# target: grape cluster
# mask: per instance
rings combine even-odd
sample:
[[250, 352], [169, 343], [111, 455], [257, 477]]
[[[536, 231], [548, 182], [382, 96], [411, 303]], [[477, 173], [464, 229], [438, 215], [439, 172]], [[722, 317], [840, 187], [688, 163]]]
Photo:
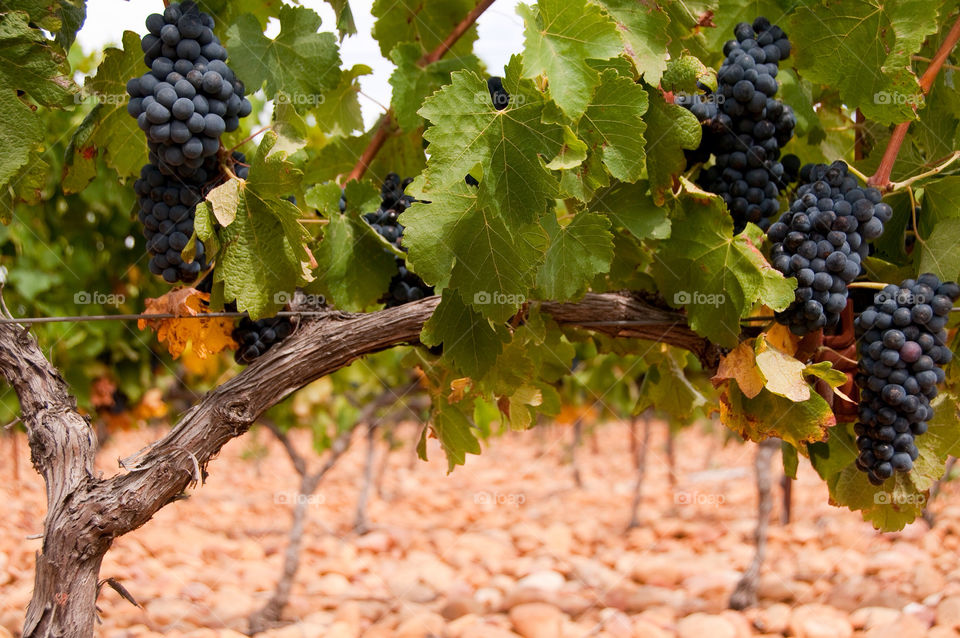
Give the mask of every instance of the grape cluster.
[[749, 221], [765, 229], [779, 209], [778, 195], [790, 181], [788, 172], [780, 161], [780, 150], [792, 137], [796, 121], [792, 108], [773, 98], [779, 87], [777, 80], [778, 62], [789, 57], [791, 45], [784, 31], [761, 16], [752, 23], [739, 23], [734, 30], [735, 39], [725, 43], [723, 50], [726, 57], [718, 73], [718, 90], [705, 95], [678, 96], [674, 102], [689, 109], [702, 124], [702, 139], [699, 149], [687, 156], [690, 163], [707, 161], [712, 153], [716, 164], [701, 172], [697, 182], [702, 188], [723, 197], [733, 218], [736, 232], [741, 231]]
[[285, 339], [292, 333], [293, 327], [288, 317], [280, 317], [266, 318], [254, 321], [247, 317], [243, 317], [233, 331], [231, 336], [240, 345], [235, 354], [235, 362], [242, 364], [248, 364], [264, 354], [272, 347]]
[[[195, 281], [201, 272], [207, 268], [204, 244], [196, 239], [195, 259], [189, 262], [183, 260], [181, 253], [194, 231], [194, 215], [196, 205], [201, 202], [208, 191], [223, 179], [218, 166], [214, 160], [208, 170], [200, 169], [200, 175], [205, 181], [199, 184], [164, 174], [161, 169], [151, 163], [142, 167], [140, 177], [134, 185], [139, 207], [138, 217], [143, 227], [144, 236], [147, 241], [147, 250], [150, 255], [149, 270], [169, 283]], [[243, 179], [248, 176], [249, 168], [242, 153], [234, 152], [231, 157], [234, 174]]]
[[[413, 181], [410, 177], [402, 181], [396, 173], [389, 173], [381, 186], [381, 207], [375, 212], [365, 214], [364, 218], [378, 234], [401, 250], [406, 251], [401, 242], [404, 227], [397, 220], [398, 216], [416, 201], [413, 197], [404, 193], [405, 188]], [[388, 291], [380, 301], [388, 307], [393, 307], [433, 295], [433, 289], [406, 268], [404, 259], [396, 258], [398, 270], [391, 280]]]
[[861, 262], [869, 253], [868, 241], [881, 236], [885, 224], [892, 215], [892, 208], [883, 202], [880, 192], [873, 188], [861, 188], [844, 162], [838, 161], [829, 166], [821, 164], [800, 170], [812, 182], [800, 186], [790, 208], [768, 229], [768, 237], [773, 244], [770, 256], [772, 265], [787, 277], [795, 277], [797, 281], [796, 300], [785, 310], [774, 314], [778, 322], [789, 326], [793, 333], [801, 336], [824, 327], [836, 325], [847, 302], [847, 285], [861, 274]]
[[169, 5], [162, 14], [151, 14], [146, 21], [148, 32], [141, 42], [149, 72], [129, 80], [126, 86], [129, 96], [128, 111], [148, 137], [149, 164], [143, 168], [136, 187], [140, 202], [140, 219], [144, 225], [151, 259], [150, 270], [170, 282], [194, 280], [205, 267], [202, 244], [197, 241], [197, 259], [185, 264], [179, 254], [191, 233], [194, 209], [209, 189], [222, 178], [218, 156], [221, 134], [238, 129], [240, 118], [250, 114], [252, 106], [244, 96], [244, 87], [225, 63], [227, 52], [213, 33], [214, 19], [199, 11], [193, 1]]
[[867, 474], [871, 484], [880, 485], [896, 471], [909, 472], [918, 456], [915, 437], [926, 432], [934, 411], [929, 402], [937, 395], [937, 385], [945, 380], [942, 367], [952, 359], [952, 353], [946, 344], [947, 334], [945, 328], [951, 308], [960, 296], [960, 286], [952, 282], [941, 283], [934, 274], [923, 274], [915, 280], [905, 280], [900, 286], [888, 285], [876, 296], [873, 305], [860, 314], [855, 323], [859, 344], [859, 371], [855, 379], [860, 389], [859, 417], [855, 429], [859, 454], [855, 465]]

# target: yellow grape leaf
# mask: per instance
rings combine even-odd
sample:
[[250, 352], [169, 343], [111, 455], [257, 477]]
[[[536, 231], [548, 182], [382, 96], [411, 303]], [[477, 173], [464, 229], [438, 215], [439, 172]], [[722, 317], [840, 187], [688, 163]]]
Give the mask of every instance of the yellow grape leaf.
[[194, 354], [202, 359], [226, 349], [235, 349], [237, 345], [232, 338], [233, 323], [231, 319], [223, 317], [192, 319], [209, 311], [205, 302], [209, 301], [209, 294], [200, 292], [192, 288], [180, 288], [171, 291], [160, 297], [147, 299], [144, 315], [159, 314], [175, 314], [178, 318], [148, 319], [138, 320], [138, 328], [143, 330], [148, 327], [156, 331], [159, 342], [167, 344], [167, 349], [175, 359], [182, 354], [188, 343], [192, 343]]
[[239, 194], [240, 180], [237, 178], [232, 178], [221, 185], [211, 190], [206, 196], [206, 200], [210, 202], [214, 215], [221, 226], [227, 227], [235, 220], [239, 203]]
[[810, 397], [810, 387], [804, 378], [805, 364], [774, 348], [762, 336], [757, 339], [756, 350], [756, 362], [760, 373], [766, 381], [765, 387], [773, 393], [796, 402], [807, 401]]
[[200, 378], [211, 379], [215, 378], [220, 372], [220, 362], [217, 358], [211, 357], [200, 358], [195, 349], [191, 343], [184, 351], [181, 360], [186, 371], [190, 374]]
[[717, 373], [711, 380], [716, 387], [728, 379], [734, 379], [743, 393], [750, 398], [754, 398], [764, 388], [764, 379], [757, 369], [754, 349], [749, 341], [744, 341], [733, 350], [721, 359]]
[[767, 331], [765, 337], [771, 346], [789, 355], [794, 355], [797, 351], [798, 346], [801, 338], [793, 334], [790, 330], [788, 326], [777, 323]]

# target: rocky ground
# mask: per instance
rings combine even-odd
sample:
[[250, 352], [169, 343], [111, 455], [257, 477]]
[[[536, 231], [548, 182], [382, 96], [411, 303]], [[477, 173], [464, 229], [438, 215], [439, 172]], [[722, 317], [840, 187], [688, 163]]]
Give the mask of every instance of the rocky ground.
[[[577, 453], [584, 485], [576, 488], [565, 452], [570, 429], [557, 427], [502, 437], [450, 476], [434, 440], [429, 463], [413, 462], [410, 447], [390, 453], [381, 495], [372, 495], [369, 511], [374, 530], [362, 536], [351, 531], [365, 452], [360, 436], [311, 501], [302, 564], [285, 617], [291, 623], [262, 635], [289, 638], [508, 638], [642, 637], [725, 638], [759, 636], [907, 638], [960, 636], [960, 568], [956, 560], [960, 536], [958, 486], [948, 485], [931, 509], [938, 515], [932, 530], [922, 521], [897, 534], [877, 534], [854, 513], [828, 506], [826, 489], [803, 463], [794, 490], [793, 521], [780, 525], [780, 488], [771, 521], [769, 559], [761, 576], [758, 607], [740, 613], [726, 610], [727, 599], [751, 556], [756, 503], [752, 445], [722, 444], [722, 435], [693, 430], [678, 436], [676, 484], [672, 487], [664, 451], [665, 427], [655, 423], [639, 529], [626, 531], [634, 476], [627, 425], [605, 425]], [[267, 600], [278, 577], [297, 478], [283, 450], [263, 431], [230, 443], [212, 465], [206, 486], [193, 490], [190, 498], [163, 509], [147, 526], [115, 542], [100, 575], [119, 579], [144, 606], [137, 609], [107, 587], [101, 594], [99, 635], [113, 638], [149, 636], [240, 636], [248, 614]], [[32, 586], [32, 568], [44, 511], [43, 486], [30, 467], [24, 439], [17, 441], [18, 478], [11, 437], [0, 438], [0, 637], [17, 636]], [[119, 433], [104, 449], [99, 464], [106, 474], [116, 471], [116, 462], [159, 434], [158, 430]], [[404, 441], [414, 440], [413, 428], [401, 432]], [[307, 451], [308, 439], [295, 439]]]

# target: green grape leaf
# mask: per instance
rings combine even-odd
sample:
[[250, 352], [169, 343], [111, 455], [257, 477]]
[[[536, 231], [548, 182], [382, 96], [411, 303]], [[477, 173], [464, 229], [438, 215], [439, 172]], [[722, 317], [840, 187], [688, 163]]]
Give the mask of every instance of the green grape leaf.
[[579, 299], [597, 274], [608, 272], [613, 256], [613, 246], [612, 235], [609, 231], [610, 221], [602, 215], [589, 213], [578, 213], [566, 227], [561, 228], [554, 214], [549, 213], [543, 217], [543, 225], [550, 238], [550, 244], [543, 264], [537, 276], [537, 284], [546, 299], [563, 301]]
[[656, 206], [649, 194], [649, 183], [644, 181], [633, 184], [618, 183], [597, 193], [595, 197], [588, 205], [588, 209], [606, 214], [614, 224], [623, 227], [638, 239], [665, 239], [670, 236], [671, 224], [666, 206]]
[[249, 180], [240, 180], [236, 209], [233, 222], [218, 233], [221, 247], [215, 272], [215, 281], [224, 283], [225, 300], [236, 299], [239, 310], [248, 312], [253, 319], [275, 314], [286, 303], [286, 297], [278, 293], [286, 293], [314, 279], [310, 272], [311, 257], [305, 247], [312, 237], [301, 224], [299, 208], [284, 198], [290, 191], [290, 185], [299, 183], [299, 172], [287, 161], [284, 152], [271, 153], [277, 139], [276, 133], [268, 132], [264, 137], [251, 164]]
[[[471, 71], [452, 73], [452, 83], [428, 98], [419, 113], [433, 124], [424, 135], [430, 143], [430, 156], [423, 199], [431, 200], [433, 193], [463, 182], [464, 177], [479, 163], [484, 177], [481, 187], [498, 205], [505, 218], [515, 223], [534, 222], [549, 200], [557, 195], [557, 180], [543, 164], [543, 160], [555, 157], [561, 149], [563, 134], [561, 126], [541, 123], [545, 103], [531, 99], [514, 107], [513, 103], [501, 111], [495, 110], [489, 100], [486, 82]], [[478, 95], [488, 96], [483, 104], [478, 103]]]
[[30, 16], [22, 11], [0, 12], [0, 190], [5, 190], [13, 177], [31, 169], [27, 165], [33, 155], [34, 150], [43, 138], [43, 124], [34, 109], [18, 92], [23, 92], [27, 98], [47, 107], [62, 107], [72, 103], [77, 90], [69, 75], [69, 71], [64, 56], [44, 38], [40, 30], [30, 27]]
[[[475, 6], [474, 0], [445, 0], [441, 2], [424, 2], [420, 0], [375, 0], [371, 12], [376, 18], [373, 29], [373, 36], [378, 41], [382, 55], [389, 59], [395, 46], [406, 41], [418, 44], [423, 55], [437, 48], [452, 31], [467, 15]], [[476, 26], [472, 25], [457, 42], [449, 52], [455, 56], [469, 53], [477, 36]]]
[[791, 444], [781, 441], [781, 451], [785, 477], [792, 480], [796, 480], [799, 462], [798, 450]]
[[878, 4], [869, 0], [839, 0], [828, 5], [802, 6], [791, 16], [789, 32], [794, 46], [796, 66], [801, 75], [809, 80], [837, 88], [843, 103], [852, 108], [860, 108], [865, 116], [884, 124], [914, 119], [915, 115], [912, 107], [924, 103], [918, 80], [911, 70], [911, 55], [918, 53], [925, 39], [938, 31], [938, 16], [943, 0], [907, 0], [902, 2]]
[[771, 267], [756, 247], [760, 240], [759, 236], [750, 237], [750, 229], [732, 238], [732, 221], [721, 198], [687, 190], [681, 193], [673, 219], [671, 238], [659, 244], [655, 257], [654, 276], [661, 294], [674, 306], [684, 306], [692, 329], [716, 343], [731, 348], [738, 344], [740, 331], [739, 321], [758, 301], [777, 311], [786, 308], [795, 298], [792, 284]]
[[363, 129], [363, 119], [358, 97], [360, 90], [359, 77], [373, 73], [371, 67], [359, 63], [348, 70], [342, 71], [339, 83], [335, 88], [325, 94], [321, 103], [315, 108], [314, 113], [318, 122], [322, 123], [322, 129], [332, 135], [344, 136]]
[[[461, 229], [465, 219], [479, 215], [479, 202], [477, 190], [460, 181], [449, 191], [432, 193], [430, 197], [430, 204], [415, 203], [400, 216], [399, 221], [405, 226], [403, 243], [408, 249], [407, 265], [429, 284], [438, 288], [446, 288], [457, 257], [457, 245], [450, 239], [463, 235]], [[407, 192], [419, 197], [421, 179], [408, 186]]]
[[333, 214], [329, 218], [316, 257], [320, 266], [317, 271], [318, 285], [326, 297], [335, 307], [348, 311], [360, 311], [377, 302], [388, 288], [391, 277], [397, 272], [396, 257], [383, 250], [375, 231], [364, 220], [348, 215]]
[[920, 250], [919, 273], [935, 273], [941, 280], [952, 281], [960, 280], [960, 253], [957, 249], [960, 236], [960, 218], [940, 220], [922, 243], [918, 242]]
[[583, 0], [539, 0], [536, 9], [520, 4], [516, 9], [526, 22], [523, 60], [525, 77], [533, 78], [543, 73], [548, 77], [550, 95], [565, 113], [576, 120], [584, 111], [599, 80], [599, 73], [585, 61], [589, 58], [601, 60], [617, 57], [622, 47], [616, 24], [596, 6]]
[[37, 204], [41, 199], [50, 168], [37, 151], [33, 151], [25, 165], [13, 176], [8, 185], [0, 188], [0, 224], [8, 225], [13, 218], [15, 206], [18, 202], [24, 202], [30, 204]]
[[[470, 70], [478, 74], [482, 73], [482, 64], [473, 54], [462, 57], [447, 57], [423, 67], [418, 64], [422, 51], [415, 43], [403, 43], [396, 46], [391, 53], [391, 58], [396, 66], [388, 81], [393, 89], [391, 103], [397, 123], [404, 130], [413, 130], [423, 125], [423, 119], [417, 112], [423, 104], [425, 99], [445, 85], [450, 83], [450, 74], [456, 71]], [[481, 93], [473, 96], [475, 105], [490, 105], [489, 94]]]
[[531, 237], [516, 237], [501, 217], [495, 214], [488, 208], [480, 208], [475, 214], [462, 217], [453, 235], [444, 240], [455, 250], [456, 261], [450, 276], [450, 286], [459, 290], [466, 302], [485, 316], [496, 321], [505, 321], [514, 315], [526, 300], [529, 289], [533, 283], [541, 257], [540, 247], [530, 242]]
[[217, 31], [221, 31], [234, 23], [242, 14], [251, 14], [261, 26], [261, 31], [267, 26], [269, 19], [278, 16], [278, 12], [283, 5], [282, 0], [199, 0], [198, 5], [201, 10], [215, 18]]
[[731, 381], [721, 396], [720, 407], [721, 421], [729, 428], [747, 440], [758, 442], [770, 437], [778, 437], [798, 448], [804, 442], [824, 441], [830, 428], [836, 424], [836, 419], [826, 401], [817, 392], [812, 392], [807, 400], [798, 402], [785, 398], [765, 389], [753, 398], [747, 398], [740, 390], [735, 381]]
[[22, 11], [28, 14], [32, 23], [49, 32], [56, 34], [56, 42], [67, 52], [74, 41], [77, 32], [83, 23], [86, 13], [84, 0], [6, 0], [2, 7], [3, 11]]
[[933, 230], [936, 225], [945, 220], [960, 219], [960, 180], [960, 176], [948, 176], [936, 180], [926, 185], [924, 189], [922, 214], [918, 214], [919, 233], [926, 238]]
[[696, 57], [689, 55], [684, 55], [677, 59], [669, 62], [661, 80], [661, 84], [664, 89], [674, 92], [702, 93], [699, 84], [705, 85], [716, 91], [717, 85], [716, 71], [707, 67]]
[[667, 26], [671, 22], [668, 13], [655, 3], [638, 2], [634, 0], [596, 0], [617, 23], [617, 31], [623, 42], [624, 49], [647, 84], [653, 86], [657, 85], [667, 65], [667, 45], [669, 38]]
[[66, 193], [80, 192], [96, 176], [97, 157], [102, 155], [107, 165], [115, 170], [122, 177], [136, 176], [147, 161], [147, 146], [145, 136], [127, 110], [126, 80], [146, 72], [138, 34], [126, 30], [123, 35], [123, 49], [108, 48], [95, 76], [88, 78], [84, 86], [84, 93], [96, 104], [74, 133], [67, 150], [63, 176], [63, 188]]
[[300, 111], [309, 110], [324, 103], [327, 92], [335, 89], [341, 81], [340, 60], [336, 38], [332, 32], [319, 33], [321, 18], [312, 9], [284, 5], [279, 12], [280, 33], [273, 41], [265, 36], [260, 22], [251, 14], [242, 14], [227, 32], [227, 46], [231, 52], [230, 65], [245, 83], [250, 93], [265, 85], [268, 98], [283, 90]]
[[649, 133], [646, 143], [647, 170], [654, 202], [661, 206], [665, 200], [666, 193], [672, 189], [675, 176], [681, 173], [686, 167], [686, 159], [683, 153], [684, 149], [692, 150], [698, 148], [701, 138], [701, 125], [689, 110], [682, 107], [666, 103], [659, 91], [648, 92], [649, 106], [646, 121]]
[[[464, 464], [468, 453], [477, 455], [481, 454], [481, 448], [469, 420], [458, 407], [451, 405], [444, 397], [435, 397], [433, 403], [433, 415], [430, 426], [445, 452], [448, 462], [448, 473], [453, 471], [456, 466]], [[426, 451], [424, 445], [422, 458], [426, 458]]]
[[421, 339], [425, 345], [431, 346], [444, 345], [443, 357], [452, 363], [455, 368], [470, 378], [478, 379], [488, 372], [495, 362], [504, 345], [510, 338], [507, 329], [500, 325], [493, 325], [478, 312], [465, 304], [457, 291], [449, 290], [444, 292], [440, 305], [424, 326]]
[[644, 148], [645, 144], [644, 133], [646, 126], [642, 118], [647, 109], [648, 103], [646, 91], [632, 80], [618, 75], [613, 70], [607, 70], [603, 74], [593, 97], [578, 124], [578, 133], [589, 145], [592, 151], [600, 153], [603, 163], [613, 177], [625, 182], [633, 182], [641, 177], [645, 164]]
[[334, 10], [337, 18], [337, 28], [341, 42], [347, 35], [357, 35], [357, 30], [353, 14], [348, 0], [326, 0]]

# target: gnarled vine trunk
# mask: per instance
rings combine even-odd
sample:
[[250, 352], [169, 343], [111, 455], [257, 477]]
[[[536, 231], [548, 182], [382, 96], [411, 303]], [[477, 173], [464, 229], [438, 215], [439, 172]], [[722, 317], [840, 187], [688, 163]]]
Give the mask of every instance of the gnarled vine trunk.
[[[144, 525], [158, 510], [177, 499], [189, 485], [203, 481], [207, 464], [228, 441], [244, 434], [263, 412], [303, 386], [344, 367], [362, 356], [400, 345], [418, 343], [420, 331], [440, 301], [435, 297], [373, 313], [354, 315], [332, 311], [312, 321], [304, 322], [295, 334], [228, 381], [205, 395], [168, 434], [123, 462], [125, 472], [103, 479], [94, 473], [96, 438], [88, 421], [78, 413], [63, 378], [47, 360], [28, 331], [16, 324], [0, 324], [0, 373], [19, 395], [22, 419], [28, 433], [33, 465], [45, 480], [48, 504], [42, 551], [38, 556], [35, 587], [24, 625], [24, 638], [53, 636], [84, 637], [93, 635], [99, 567], [113, 539]], [[653, 306], [630, 293], [590, 293], [577, 303], [542, 303], [540, 307], [562, 325], [579, 326], [611, 335], [655, 340], [691, 350], [709, 367], [715, 366], [720, 350], [688, 329], [681, 313]]]

